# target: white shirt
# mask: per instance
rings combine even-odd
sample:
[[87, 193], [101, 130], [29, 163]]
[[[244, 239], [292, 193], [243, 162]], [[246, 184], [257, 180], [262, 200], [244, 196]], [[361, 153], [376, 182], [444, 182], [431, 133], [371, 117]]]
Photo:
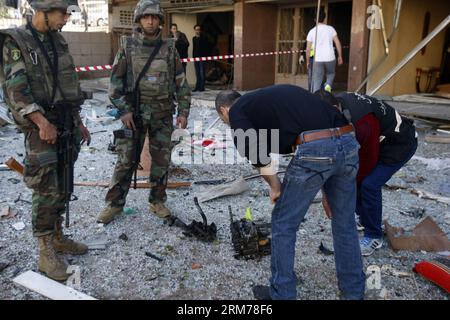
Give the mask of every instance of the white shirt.
[[[318, 49], [314, 50], [315, 55], [314, 59], [318, 62], [327, 62], [332, 61], [336, 59], [333, 47], [333, 39], [337, 34], [336, 30], [331, 26], [323, 24], [318, 24], [317, 41], [317, 48]], [[312, 48], [314, 49], [315, 40], [316, 32], [316, 27], [315, 27], [309, 31], [307, 37], [307, 41], [312, 43]]]

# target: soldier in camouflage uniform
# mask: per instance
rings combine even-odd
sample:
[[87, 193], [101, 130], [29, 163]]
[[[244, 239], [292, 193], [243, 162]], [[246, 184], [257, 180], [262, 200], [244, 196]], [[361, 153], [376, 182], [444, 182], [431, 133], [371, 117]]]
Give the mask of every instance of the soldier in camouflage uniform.
[[24, 162], [24, 181], [28, 187], [32, 189], [32, 217], [33, 235], [38, 238], [40, 252], [38, 266], [39, 270], [47, 274], [50, 278], [61, 281], [68, 278], [67, 265], [56, 253], [83, 254], [87, 252], [87, 247], [83, 244], [72, 241], [62, 234], [62, 215], [65, 209], [65, 199], [60, 187], [58, 172], [60, 161], [58, 157], [58, 133], [55, 125], [59, 114], [54, 105], [59, 102], [64, 101], [73, 118], [75, 155], [76, 159], [81, 140], [90, 141], [90, 133], [80, 120], [79, 110], [84, 99], [80, 89], [72, 58], [64, 39], [58, 32], [66, 23], [72, 11], [76, 9], [76, 2], [65, 0], [33, 0], [30, 4], [35, 9], [35, 13], [25, 26], [13, 29], [0, 30], [0, 82], [3, 86], [6, 101], [18, 126], [24, 134], [26, 154]]
[[162, 39], [160, 26], [163, 22], [164, 17], [160, 7], [159, 0], [140, 0], [136, 7], [134, 15], [134, 22], [138, 24], [131, 37], [127, 36], [122, 37], [119, 50], [115, 58], [110, 85], [110, 101], [121, 111], [121, 117], [124, 127], [135, 130], [137, 125], [133, 119], [133, 110], [132, 97], [135, 84], [138, 77], [158, 42], [162, 42], [159, 50], [139, 84], [141, 127], [139, 131], [139, 142], [136, 147], [134, 139], [125, 138], [116, 140], [116, 148], [119, 154], [110, 186], [106, 196], [106, 206], [97, 218], [98, 222], [107, 224], [123, 211], [130, 185], [135, 165], [133, 160], [137, 146], [140, 155], [147, 133], [150, 141], [150, 152], [152, 160], [150, 179], [152, 186], [149, 198], [151, 212], [161, 218], [169, 217], [171, 213], [165, 205], [168, 171], [171, 155], [171, 136], [173, 131], [174, 93], [178, 103], [177, 127], [186, 128], [190, 105], [190, 89], [186, 80], [184, 70], [175, 47], [174, 39]]

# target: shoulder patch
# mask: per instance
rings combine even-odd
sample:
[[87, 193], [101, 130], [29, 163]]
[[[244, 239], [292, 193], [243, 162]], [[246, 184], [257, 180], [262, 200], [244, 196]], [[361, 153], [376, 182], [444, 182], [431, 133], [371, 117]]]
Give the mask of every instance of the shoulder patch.
[[11, 52], [11, 56], [14, 61], [16, 61], [20, 59], [21, 57], [21, 51], [18, 49], [12, 49]]

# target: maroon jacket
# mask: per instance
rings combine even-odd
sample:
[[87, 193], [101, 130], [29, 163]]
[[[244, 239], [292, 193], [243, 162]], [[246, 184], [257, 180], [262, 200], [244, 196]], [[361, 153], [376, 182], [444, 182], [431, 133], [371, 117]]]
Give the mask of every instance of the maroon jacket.
[[359, 185], [364, 178], [374, 169], [379, 159], [380, 141], [380, 125], [378, 120], [372, 112], [363, 117], [355, 123], [356, 138], [361, 147], [359, 151], [359, 169], [357, 175], [357, 184]]

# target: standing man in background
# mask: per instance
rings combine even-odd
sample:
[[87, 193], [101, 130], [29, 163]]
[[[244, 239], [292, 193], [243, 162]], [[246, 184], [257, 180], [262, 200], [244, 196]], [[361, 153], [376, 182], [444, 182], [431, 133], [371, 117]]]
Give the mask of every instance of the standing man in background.
[[[179, 31], [178, 32], [178, 28], [177, 24], [173, 23], [171, 25], [171, 30], [170, 28], [171, 33], [170, 37], [174, 39], [175, 41], [175, 46], [178, 52], [181, 59], [187, 58], [188, 56], [188, 48], [190, 44], [186, 36], [183, 32]], [[183, 62], [182, 64], [184, 69], [185, 74], [186, 72], [186, 67], [187, 63]]]
[[[193, 38], [193, 57], [204, 57], [208, 55], [208, 42], [202, 34], [201, 26], [197, 24], [194, 26], [195, 34]], [[195, 64], [196, 76], [197, 79], [195, 87], [193, 91], [205, 91], [205, 65], [204, 61], [197, 61], [193, 64]]]
[[[336, 31], [332, 26], [325, 24], [326, 14], [320, 9], [319, 16], [319, 22], [317, 27], [315, 27], [308, 32], [307, 39], [306, 56], [307, 54], [307, 68], [312, 68], [311, 77], [311, 92], [313, 93], [321, 89], [323, 81], [324, 75], [326, 75], [326, 80], [324, 89], [331, 93], [335, 76], [336, 63], [336, 59], [333, 47], [333, 41], [336, 46], [338, 57], [338, 65], [343, 65], [342, 51], [342, 47]], [[311, 66], [311, 57], [314, 61]]]

